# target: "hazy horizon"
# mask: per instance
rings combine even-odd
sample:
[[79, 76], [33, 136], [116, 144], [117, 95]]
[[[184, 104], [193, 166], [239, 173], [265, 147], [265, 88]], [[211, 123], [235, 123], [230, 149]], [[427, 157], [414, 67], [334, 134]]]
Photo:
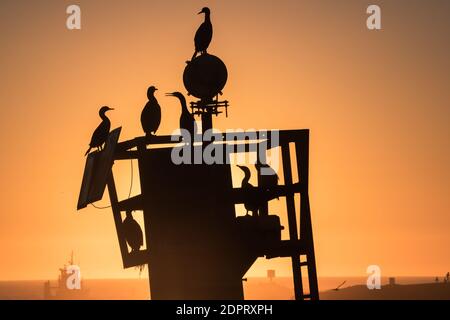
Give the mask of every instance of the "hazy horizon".
[[[394, 298], [399, 299], [413, 299], [419, 294], [426, 297], [426, 290], [432, 296], [439, 299], [449, 299], [450, 285], [445, 286], [444, 290], [439, 293], [429, 287], [435, 285], [434, 278], [396, 278], [396, 287], [390, 286], [387, 278], [381, 278], [382, 290], [369, 291], [365, 285], [365, 279], [360, 277], [355, 278], [339, 277], [324, 278], [319, 277], [319, 288], [322, 299], [365, 299], [369, 297], [380, 299], [380, 295], [388, 294], [392, 298], [392, 290], [396, 288], [400, 290]], [[151, 296], [147, 279], [85, 279], [81, 287], [87, 290], [77, 295], [78, 299], [101, 300], [147, 300]], [[256, 300], [279, 299], [288, 300], [293, 298], [293, 283], [291, 278], [277, 277], [272, 280], [266, 278], [250, 278], [243, 283], [245, 299]], [[0, 299], [26, 299], [39, 300], [44, 298], [44, 281], [0, 281]], [[425, 285], [420, 291], [413, 285]], [[50, 286], [55, 286], [57, 281], [52, 281]], [[341, 289], [338, 293], [335, 289], [338, 285]], [[412, 289], [406, 292], [401, 288]], [[65, 298], [70, 300], [70, 295]], [[345, 293], [342, 297], [340, 293]], [[442, 281], [439, 286], [443, 285]]]

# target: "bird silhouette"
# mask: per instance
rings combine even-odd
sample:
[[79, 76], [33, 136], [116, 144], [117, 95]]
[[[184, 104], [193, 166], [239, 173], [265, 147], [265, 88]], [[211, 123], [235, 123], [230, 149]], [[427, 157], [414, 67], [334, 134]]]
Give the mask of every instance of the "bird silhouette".
[[180, 129], [184, 129], [188, 131], [190, 134], [193, 141], [193, 136], [197, 131], [197, 127], [194, 116], [188, 111], [186, 100], [183, 94], [179, 92], [175, 92], [171, 93], [167, 93], [166, 96], [170, 96], [175, 97], [179, 99], [182, 111], [181, 114], [179, 121]]
[[153, 86], [150, 86], [147, 92], [147, 96], [149, 100], [143, 109], [141, 115], [141, 123], [144, 133], [145, 131], [146, 136], [150, 136], [155, 134], [159, 127], [161, 120], [161, 109], [159, 104], [157, 100], [154, 95], [156, 90], [159, 90]]
[[128, 243], [132, 250], [132, 252], [137, 251], [139, 251], [140, 248], [143, 244], [143, 233], [140, 226], [134, 219], [131, 211], [127, 211], [126, 213], [126, 217], [123, 222], [123, 229], [126, 241]]
[[213, 34], [213, 28], [210, 17], [210, 8], [204, 7], [198, 14], [205, 13], [205, 19], [198, 29], [195, 35], [194, 41], [195, 45], [195, 51], [193, 56], [191, 60], [192, 60], [196, 57], [198, 53], [205, 54], [211, 42]]
[[249, 211], [252, 212], [253, 217], [258, 214], [258, 209], [260, 206], [260, 201], [259, 196], [258, 189], [249, 182], [251, 175], [250, 169], [247, 167], [237, 165], [244, 173], [244, 177], [241, 183], [241, 188], [245, 190], [244, 203], [245, 209], [247, 210], [246, 215]]
[[89, 147], [85, 154], [85, 156], [87, 156], [91, 150], [93, 148], [97, 148], [99, 152], [102, 148], [102, 146], [106, 141], [107, 140], [109, 133], [111, 124], [110, 121], [106, 115], [106, 112], [113, 109], [107, 106], [103, 106], [99, 111], [99, 115], [102, 120], [100, 124], [95, 130], [92, 136], [91, 141], [89, 145]]
[[[260, 178], [260, 184], [259, 186], [263, 188], [263, 190], [267, 192], [271, 192], [273, 188], [277, 186], [278, 185], [279, 177], [274, 169], [272, 168], [267, 164], [256, 163], [255, 166], [257, 170], [258, 174]], [[279, 199], [279, 196], [275, 198]]]

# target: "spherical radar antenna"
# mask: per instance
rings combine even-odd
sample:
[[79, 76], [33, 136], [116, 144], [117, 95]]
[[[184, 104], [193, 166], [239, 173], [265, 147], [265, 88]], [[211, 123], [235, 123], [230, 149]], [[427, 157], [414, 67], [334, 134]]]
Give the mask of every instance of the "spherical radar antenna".
[[220, 93], [225, 86], [228, 76], [227, 68], [226, 67], [222, 60], [215, 56], [207, 54], [204, 54], [197, 57], [188, 63], [184, 71], [183, 78], [184, 85], [189, 94], [202, 100], [211, 100]]

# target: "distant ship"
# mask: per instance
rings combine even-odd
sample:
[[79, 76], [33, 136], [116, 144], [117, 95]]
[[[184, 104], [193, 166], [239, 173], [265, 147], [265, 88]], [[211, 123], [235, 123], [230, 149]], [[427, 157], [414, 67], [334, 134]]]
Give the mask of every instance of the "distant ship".
[[74, 266], [73, 253], [72, 251], [70, 261], [61, 268], [59, 268], [59, 274], [56, 286], [52, 286], [50, 279], [44, 283], [44, 300], [83, 300], [88, 299], [89, 293], [88, 289], [84, 288], [83, 281], [81, 281], [80, 289], [70, 289], [67, 284], [68, 280], [71, 274], [68, 270], [68, 266]]

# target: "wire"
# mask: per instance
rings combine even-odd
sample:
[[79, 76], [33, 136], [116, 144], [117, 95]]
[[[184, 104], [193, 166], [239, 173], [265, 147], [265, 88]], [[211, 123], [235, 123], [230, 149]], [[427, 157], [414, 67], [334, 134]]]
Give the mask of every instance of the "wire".
[[[130, 159], [131, 178], [129, 191], [128, 198], [129, 200], [131, 197], [131, 196], [133, 185], [134, 172], [133, 159]], [[91, 203], [90, 205], [96, 209], [101, 210], [103, 210], [111, 208], [111, 205], [105, 206], [96, 206], [95, 204]]]
[[96, 209], [101, 210], [107, 209], [111, 208], [111, 205], [103, 207], [97, 206], [95, 204], [91, 203], [90, 205]]
[[133, 163], [133, 159], [130, 159], [131, 163], [131, 178], [129, 192], [128, 199], [130, 199], [132, 191], [133, 185], [133, 178], [134, 174]]

